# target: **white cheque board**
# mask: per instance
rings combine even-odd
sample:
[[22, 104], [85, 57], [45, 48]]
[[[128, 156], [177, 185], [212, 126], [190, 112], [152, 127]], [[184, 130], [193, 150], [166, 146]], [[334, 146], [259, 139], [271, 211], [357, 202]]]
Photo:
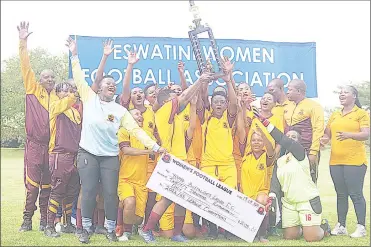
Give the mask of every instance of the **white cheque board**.
[[171, 155], [167, 154], [160, 157], [158, 163], [151, 176], [147, 184], [148, 188], [156, 192], [221, 227], [246, 241], [252, 243], [265, 216], [264, 207], [260, 204], [205, 173], [183, 161]]

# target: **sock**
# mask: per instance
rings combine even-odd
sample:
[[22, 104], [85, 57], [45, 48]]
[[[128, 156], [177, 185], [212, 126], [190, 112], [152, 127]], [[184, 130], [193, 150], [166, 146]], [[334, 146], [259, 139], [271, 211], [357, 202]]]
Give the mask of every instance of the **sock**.
[[181, 234], [182, 233], [182, 229], [184, 224], [185, 216], [174, 216], [174, 225], [173, 236], [176, 236]]
[[125, 224], [124, 222], [123, 227], [123, 231], [125, 232], [132, 233], [133, 224]]
[[201, 227], [200, 222], [199, 224], [200, 218], [200, 216], [194, 213], [192, 213], [193, 223], [194, 226], [197, 227]]
[[160, 220], [161, 216], [156, 213], [152, 211], [148, 219], [147, 223], [143, 229], [143, 231], [147, 231], [151, 230], [152, 231], [155, 227], [158, 221]]
[[153, 208], [156, 203], [155, 196], [156, 198], [156, 193], [151, 192], [149, 193], [148, 194], [148, 198], [146, 206], [145, 213], [144, 225], [146, 225], [148, 221], [149, 216]]
[[96, 226], [98, 222], [98, 211], [96, 208], [94, 211], [93, 220], [93, 224]]
[[118, 225], [120, 226], [124, 224], [123, 221], [123, 209], [118, 207], [117, 220], [117, 225]]
[[82, 223], [83, 229], [88, 231], [89, 232], [91, 231], [90, 227], [92, 226], [92, 219], [84, 217], [82, 217]]
[[110, 220], [106, 219], [106, 223], [107, 231], [108, 233], [112, 233], [114, 230], [115, 232], [116, 222], [115, 220]]
[[105, 213], [104, 209], [98, 209], [97, 212], [98, 217], [96, 218], [98, 218], [97, 222], [97, 226], [99, 226], [103, 227], [104, 225], [105, 217]]
[[77, 209], [76, 214], [76, 227], [81, 229], [83, 228], [82, 223], [81, 209]]

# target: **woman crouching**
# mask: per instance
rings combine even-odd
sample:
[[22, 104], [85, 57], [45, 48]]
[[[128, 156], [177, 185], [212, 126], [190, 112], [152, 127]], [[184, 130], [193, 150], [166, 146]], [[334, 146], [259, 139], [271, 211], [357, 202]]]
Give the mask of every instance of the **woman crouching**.
[[290, 240], [301, 238], [302, 232], [305, 240], [309, 242], [320, 241], [326, 236], [330, 235], [330, 227], [326, 219], [322, 219], [322, 207], [318, 189], [311, 178], [309, 161], [305, 153], [305, 150], [300, 143], [300, 133], [294, 129], [287, 132], [286, 136], [267, 120], [260, 115], [259, 112], [254, 110], [254, 115], [259, 119], [276, 142], [280, 144], [282, 148], [286, 150], [285, 154], [277, 160], [277, 176], [283, 192], [282, 203], [282, 227], [284, 230], [284, 238]]

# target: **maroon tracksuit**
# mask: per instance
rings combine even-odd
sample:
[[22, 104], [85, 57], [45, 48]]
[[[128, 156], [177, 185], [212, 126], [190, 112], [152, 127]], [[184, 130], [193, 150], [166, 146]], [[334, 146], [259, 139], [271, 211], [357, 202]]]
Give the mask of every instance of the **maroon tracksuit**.
[[24, 82], [26, 107], [25, 112], [25, 125], [27, 138], [26, 140], [24, 160], [24, 180], [27, 192], [23, 219], [31, 221], [34, 212], [37, 208], [35, 204], [40, 190], [39, 204], [41, 217], [41, 224], [46, 225], [47, 204], [50, 191], [50, 176], [48, 166], [48, 146], [50, 137], [49, 120], [49, 115], [48, 111], [50, 102], [58, 98], [54, 90], [48, 93], [44, 87], [37, 82], [35, 74], [31, 67], [27, 49], [27, 44], [25, 40], [20, 40], [19, 47], [22, 77]]
[[49, 199], [47, 219], [47, 224], [50, 226], [54, 226], [54, 222], [58, 207], [61, 204], [68, 224], [70, 222], [72, 211], [72, 206], [74, 199], [78, 196], [80, 188], [80, 182], [78, 172], [76, 166], [76, 155], [78, 150], [81, 133], [81, 113], [72, 106], [76, 98], [68, 96], [60, 100], [53, 102], [53, 104], [50, 108], [50, 122], [51, 136], [49, 148], [50, 153], [49, 158], [49, 167], [51, 174], [51, 191]]

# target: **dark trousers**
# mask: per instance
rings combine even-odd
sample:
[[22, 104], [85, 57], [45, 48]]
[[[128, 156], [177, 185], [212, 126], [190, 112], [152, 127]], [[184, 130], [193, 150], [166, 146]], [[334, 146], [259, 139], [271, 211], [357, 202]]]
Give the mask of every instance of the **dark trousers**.
[[62, 205], [63, 213], [65, 219], [64, 223], [70, 223], [71, 216], [72, 212], [72, 204], [74, 200], [78, 195], [80, 188], [79, 178], [77, 170], [75, 164], [76, 154], [58, 153], [56, 154], [49, 154], [49, 167], [51, 174], [51, 191], [49, 199], [47, 219], [47, 224], [53, 227], [54, 222], [59, 206]]
[[51, 187], [50, 182], [51, 179], [49, 170], [48, 153], [48, 145], [39, 144], [31, 140], [27, 139], [25, 144], [24, 167], [24, 179], [26, 190], [26, 201], [24, 210], [23, 215], [23, 220], [31, 220], [34, 213], [37, 209], [36, 204], [37, 199], [39, 196], [39, 204], [41, 219], [40, 217], [40, 222], [44, 225], [46, 225], [47, 217], [47, 208], [50, 191]]
[[358, 224], [365, 226], [366, 210], [366, 203], [365, 199], [363, 195], [363, 190], [364, 180], [367, 168], [364, 164], [360, 166], [350, 165], [330, 165], [330, 172], [335, 188], [337, 196], [337, 207], [338, 221], [342, 226], [346, 227], [346, 218], [348, 211], [348, 197], [350, 197], [353, 203], [357, 218]]
[[[282, 202], [281, 200], [283, 196], [283, 193], [277, 175], [277, 165], [275, 162], [274, 166], [271, 181], [270, 191], [271, 193], [275, 193], [279, 208], [279, 211], [282, 219]], [[271, 225], [272, 228], [275, 225]], [[272, 219], [274, 218], [276, 217], [272, 217]]]
[[91, 219], [96, 205], [97, 188], [100, 180], [102, 185], [103, 193], [105, 214], [108, 221], [109, 220], [116, 221], [117, 215], [118, 200], [117, 193], [119, 166], [119, 161], [118, 156], [96, 156], [80, 148], [77, 157], [77, 166], [81, 181], [82, 194], [81, 207], [81, 211], [82, 217]]

